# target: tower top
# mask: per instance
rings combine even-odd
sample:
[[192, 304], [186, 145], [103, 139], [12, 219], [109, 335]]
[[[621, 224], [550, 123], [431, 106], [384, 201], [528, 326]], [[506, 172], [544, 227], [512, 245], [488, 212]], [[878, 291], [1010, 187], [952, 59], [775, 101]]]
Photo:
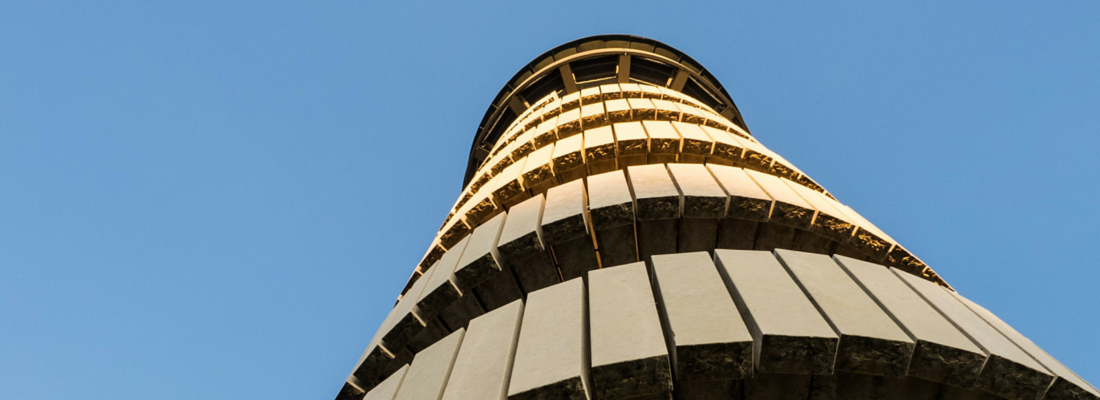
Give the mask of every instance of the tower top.
[[738, 109], [721, 83], [695, 60], [681, 51], [659, 41], [634, 35], [611, 34], [586, 37], [560, 45], [540, 55], [519, 70], [502, 88], [486, 111], [480, 123], [471, 148], [463, 185], [468, 184], [479, 166], [483, 163], [496, 142], [513, 121], [536, 102], [551, 93], [568, 94], [589, 87], [613, 83], [642, 83], [671, 88], [697, 99], [742, 128], [748, 129]]

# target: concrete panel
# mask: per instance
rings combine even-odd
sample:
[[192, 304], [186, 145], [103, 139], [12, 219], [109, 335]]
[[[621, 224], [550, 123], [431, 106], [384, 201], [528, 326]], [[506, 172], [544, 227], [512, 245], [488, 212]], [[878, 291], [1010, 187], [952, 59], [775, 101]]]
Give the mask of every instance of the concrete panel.
[[580, 278], [529, 293], [523, 316], [508, 389], [508, 400], [549, 399], [591, 399], [589, 376], [587, 309], [584, 284]]
[[643, 121], [643, 126], [649, 139], [649, 156], [647, 160], [648, 164], [673, 163], [677, 162], [677, 157], [680, 153], [681, 149], [681, 138], [678, 133], [668, 121]]
[[500, 257], [497, 247], [497, 242], [507, 214], [499, 214], [474, 230], [454, 272], [454, 284], [463, 293], [490, 278], [502, 270], [499, 263]]
[[827, 198], [822, 194], [790, 181], [783, 182], [819, 211], [816, 215], [810, 229], [813, 232], [830, 238], [841, 243], [845, 243], [849, 241], [854, 233], [855, 223], [836, 207], [837, 203], [833, 200]]
[[579, 108], [578, 108], [567, 111], [563, 111], [557, 119], [557, 135], [558, 139], [566, 138], [581, 132], [581, 114], [582, 110]]
[[683, 196], [682, 216], [686, 218], [703, 218], [718, 219], [726, 215], [728, 198], [726, 193], [704, 165], [700, 164], [669, 164], [668, 169], [676, 184]]
[[752, 337], [740, 315], [709, 254], [705, 252], [653, 256], [654, 285], [666, 330], [666, 338], [670, 341], [671, 357], [677, 382], [698, 381], [716, 381], [747, 378], [752, 375], [753, 353]]
[[578, 180], [551, 188], [548, 192], [542, 223], [545, 244], [550, 246], [559, 270], [564, 280], [568, 280], [578, 276], [582, 276], [585, 272], [599, 267], [591, 237], [588, 232], [588, 215], [586, 211], [586, 196], [583, 181]]
[[1034, 358], [1038, 362], [1056, 375], [1055, 381], [1047, 391], [1044, 398], [1049, 400], [1058, 399], [1100, 399], [1100, 394], [1097, 390], [1016, 330], [985, 308], [960, 295], [953, 293], [960, 301], [1005, 336]]
[[619, 170], [588, 177], [588, 206], [591, 214], [593, 229], [598, 230], [608, 229], [626, 225], [632, 225], [634, 221], [634, 209], [633, 200], [624, 171]]
[[417, 307], [421, 317], [427, 319], [437, 315], [462, 295], [455, 284], [453, 272], [461, 258], [463, 252], [469, 241], [468, 235], [443, 255], [441, 259], [428, 271], [435, 271], [428, 276], [419, 280], [427, 282], [422, 292], [417, 298]]
[[554, 148], [554, 144], [552, 143], [538, 149], [529, 155], [527, 161], [524, 166], [522, 177], [524, 187], [531, 191], [532, 194], [542, 193], [558, 183], [552, 169], [552, 157]]
[[582, 143], [583, 139], [583, 135], [575, 135], [565, 139], [561, 139], [555, 143], [554, 152], [552, 156], [553, 169], [560, 182], [566, 182], [578, 179], [583, 177], [587, 174], [582, 153], [583, 148]]
[[546, 201], [542, 218], [542, 227], [543, 239], [547, 245], [554, 245], [587, 236], [588, 230], [585, 187], [582, 181], [574, 181], [551, 188], [546, 195]]
[[465, 331], [460, 329], [416, 355], [405, 376], [404, 381], [397, 393], [394, 400], [437, 400], [441, 399], [453, 365], [459, 346], [462, 341]]
[[498, 252], [501, 256], [503, 264], [512, 268], [521, 287], [526, 292], [537, 290], [560, 281], [560, 276], [541, 238], [542, 234], [541, 226], [543, 206], [546, 200], [542, 194], [516, 205], [510, 210], [498, 242]]
[[642, 99], [628, 98], [628, 102], [632, 110], [632, 119], [636, 121], [645, 120], [656, 120], [656, 108], [650, 99]]
[[458, 215], [462, 215], [462, 220], [470, 227], [475, 227], [485, 220], [501, 211], [493, 200], [491, 196], [492, 189], [496, 186], [498, 180], [503, 179], [500, 175], [497, 175], [476, 192], [473, 196], [459, 211]]
[[703, 164], [669, 164], [668, 168], [677, 186], [682, 194], [682, 219], [678, 240], [678, 252], [707, 251], [712, 251], [716, 248], [719, 219], [725, 216], [728, 199], [727, 195], [708, 170]]
[[779, 178], [751, 170], [744, 170], [775, 201], [770, 220], [775, 222], [802, 229], [809, 229], [816, 211], [813, 207], [788, 186]]
[[622, 95], [620, 87], [618, 84], [604, 84], [599, 87], [604, 100], [621, 99]]
[[634, 227], [634, 208], [633, 199], [624, 172], [620, 170], [588, 177], [590, 215], [600, 256], [601, 263], [604, 267], [624, 264], [638, 261], [638, 257]]
[[680, 121], [680, 111], [674, 102], [667, 100], [654, 98], [652, 100], [656, 109], [656, 118], [661, 121]]
[[[697, 116], [693, 117], [699, 121], [695, 123], [673, 122], [673, 126], [682, 137], [682, 144], [680, 161], [687, 163], [704, 163], [707, 158], [711, 156], [714, 146], [714, 142], [702, 129], [697, 123], [702, 123], [702, 116]], [[698, 110], [693, 107], [684, 105], [677, 105], [682, 110], [687, 109], [694, 110]], [[687, 117], [694, 114], [686, 113], [683, 116]]]
[[531, 141], [534, 148], [541, 148], [557, 139], [557, 135], [556, 133], [558, 116], [555, 116], [544, 119], [537, 127]]
[[727, 211], [728, 217], [757, 221], [767, 221], [771, 213], [773, 200], [743, 169], [719, 165], [708, 165], [708, 168], [729, 197]]
[[615, 136], [617, 155], [619, 168], [624, 168], [628, 166], [645, 164], [648, 152], [648, 138], [642, 125], [641, 122], [624, 122], [612, 125]]
[[605, 104], [608, 119], [610, 123], [626, 122], [631, 120], [631, 110], [628, 101], [624, 99], [616, 99], [612, 100], [608, 100]]
[[443, 396], [444, 400], [488, 399], [504, 400], [506, 396], [523, 310], [523, 301], [515, 301], [505, 306], [472, 320], [469, 325], [456, 359]]
[[838, 340], [838, 336], [775, 257], [769, 251], [715, 250], [715, 260], [721, 274], [753, 336], [754, 342], [754, 362], [757, 372], [793, 374], [832, 374]]
[[707, 159], [707, 165], [719, 165], [734, 166], [743, 164], [742, 157], [744, 150], [743, 145], [731, 136], [728, 132], [708, 126], [701, 127], [714, 142], [714, 147], [712, 153]]
[[361, 400], [393, 400], [398, 390], [403, 382], [404, 378], [410, 366], [406, 365], [384, 380], [377, 386], [370, 390]]
[[588, 169], [588, 174], [597, 174], [612, 171], [617, 168], [614, 134], [611, 126], [606, 126], [590, 130], [586, 130], [583, 135], [584, 145], [584, 161]]
[[495, 181], [495, 186], [493, 189], [493, 197], [497, 204], [503, 207], [509, 207], [529, 197], [528, 193], [522, 185], [521, 173], [528, 158], [525, 157], [520, 159], [503, 170]]
[[621, 399], [666, 393], [672, 391], [672, 379], [668, 352], [649, 280], [649, 276], [644, 263], [635, 263], [589, 272], [589, 308], [590, 316], [592, 380], [597, 399]]
[[968, 308], [945, 289], [923, 279], [895, 269], [893, 272], [903, 280], [941, 313], [949, 319], [983, 349], [989, 356], [974, 386], [1012, 400], [1038, 399], [1055, 378], [1048, 371], [1013, 343]]
[[783, 264], [840, 335], [840, 340], [835, 363], [836, 370], [899, 378], [905, 375], [915, 344], [910, 338], [891, 318], [833, 259], [826, 255], [780, 250], [775, 252]]
[[581, 119], [581, 129], [592, 129], [607, 125], [608, 121], [606, 114], [605, 115], [604, 103], [600, 102], [590, 104], [586, 104], [580, 109]]
[[884, 266], [856, 260], [848, 257], [836, 256], [835, 260], [917, 341], [907, 374], [919, 378], [961, 387], [972, 387], [986, 359], [985, 353], [950, 322]]
[[630, 183], [636, 200], [635, 217], [640, 221], [679, 218], [682, 206], [680, 193], [664, 165], [649, 165], [647, 166], [632, 166], [627, 169]]
[[857, 225], [856, 231], [849, 243], [849, 244], [858, 249], [863, 253], [869, 255], [874, 261], [880, 261], [884, 259], [894, 245], [894, 240], [859, 214], [846, 205], [840, 204], [841, 211], [855, 221]]

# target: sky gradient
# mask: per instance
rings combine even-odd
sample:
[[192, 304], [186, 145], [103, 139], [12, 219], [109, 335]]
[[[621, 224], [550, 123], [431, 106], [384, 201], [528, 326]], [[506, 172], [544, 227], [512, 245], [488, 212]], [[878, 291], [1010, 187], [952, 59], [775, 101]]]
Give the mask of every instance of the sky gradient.
[[236, 3], [194, 1], [176, 5], [129, 2], [0, 5], [0, 399], [218, 399], [326, 399], [334, 396], [426, 249], [461, 188], [468, 149], [486, 106], [517, 69], [553, 46], [592, 34], [625, 33], [654, 38], [682, 50], [707, 67], [733, 97], [753, 134], [919, 256], [963, 294], [992, 311], [1094, 385], [1100, 383], [1099, 267], [1092, 251], [1100, 247], [1098, 111], [1100, 96], [1100, 3], [948, 2], [865, 2], [778, 4], [493, 2], [473, 6], [410, 2]]

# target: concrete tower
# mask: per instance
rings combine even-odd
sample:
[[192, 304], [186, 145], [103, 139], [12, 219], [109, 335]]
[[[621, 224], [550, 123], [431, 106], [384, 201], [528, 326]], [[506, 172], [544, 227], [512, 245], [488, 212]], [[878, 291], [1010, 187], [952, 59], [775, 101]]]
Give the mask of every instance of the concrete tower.
[[477, 130], [470, 154], [464, 188], [399, 298], [340, 391], [338, 399], [398, 400], [657, 399], [1100, 399], [1098, 391], [987, 310], [958, 294], [923, 262], [792, 164], [755, 140], [723, 85], [696, 61], [664, 43], [633, 36], [609, 35], [585, 38], [552, 49], [519, 70], [494, 99]]

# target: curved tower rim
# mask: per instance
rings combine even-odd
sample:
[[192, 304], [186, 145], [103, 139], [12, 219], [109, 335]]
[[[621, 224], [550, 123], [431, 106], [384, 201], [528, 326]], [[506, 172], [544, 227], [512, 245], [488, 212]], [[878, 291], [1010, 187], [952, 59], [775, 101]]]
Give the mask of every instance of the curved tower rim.
[[[608, 80], [618, 83], [641, 82], [653, 84], [664, 78], [663, 86], [682, 91], [686, 87], [694, 90], [701, 97], [707, 97], [714, 102], [708, 104], [747, 132], [748, 128], [734, 102], [722, 84], [697, 61], [674, 47], [656, 40], [640, 36], [624, 34], [602, 34], [582, 38], [561, 44], [537, 56], [511, 77], [494, 98], [481, 120], [472, 143], [463, 185], [467, 185], [478, 167], [485, 160], [484, 153], [492, 148], [509, 122], [509, 115], [518, 115], [529, 108], [539, 98], [526, 98], [532, 93], [544, 95], [552, 91], [567, 94]], [[586, 63], [580, 67], [594, 70], [587, 80], [579, 80], [573, 72], [573, 63]], [[608, 64], [601, 65], [595, 59], [624, 56], [613, 61], [614, 74], [607, 75]], [[629, 69], [635, 56], [641, 59], [643, 68]], [[567, 83], [569, 75], [574, 77], [572, 84]], [[661, 70], [650, 63], [666, 68]]]

